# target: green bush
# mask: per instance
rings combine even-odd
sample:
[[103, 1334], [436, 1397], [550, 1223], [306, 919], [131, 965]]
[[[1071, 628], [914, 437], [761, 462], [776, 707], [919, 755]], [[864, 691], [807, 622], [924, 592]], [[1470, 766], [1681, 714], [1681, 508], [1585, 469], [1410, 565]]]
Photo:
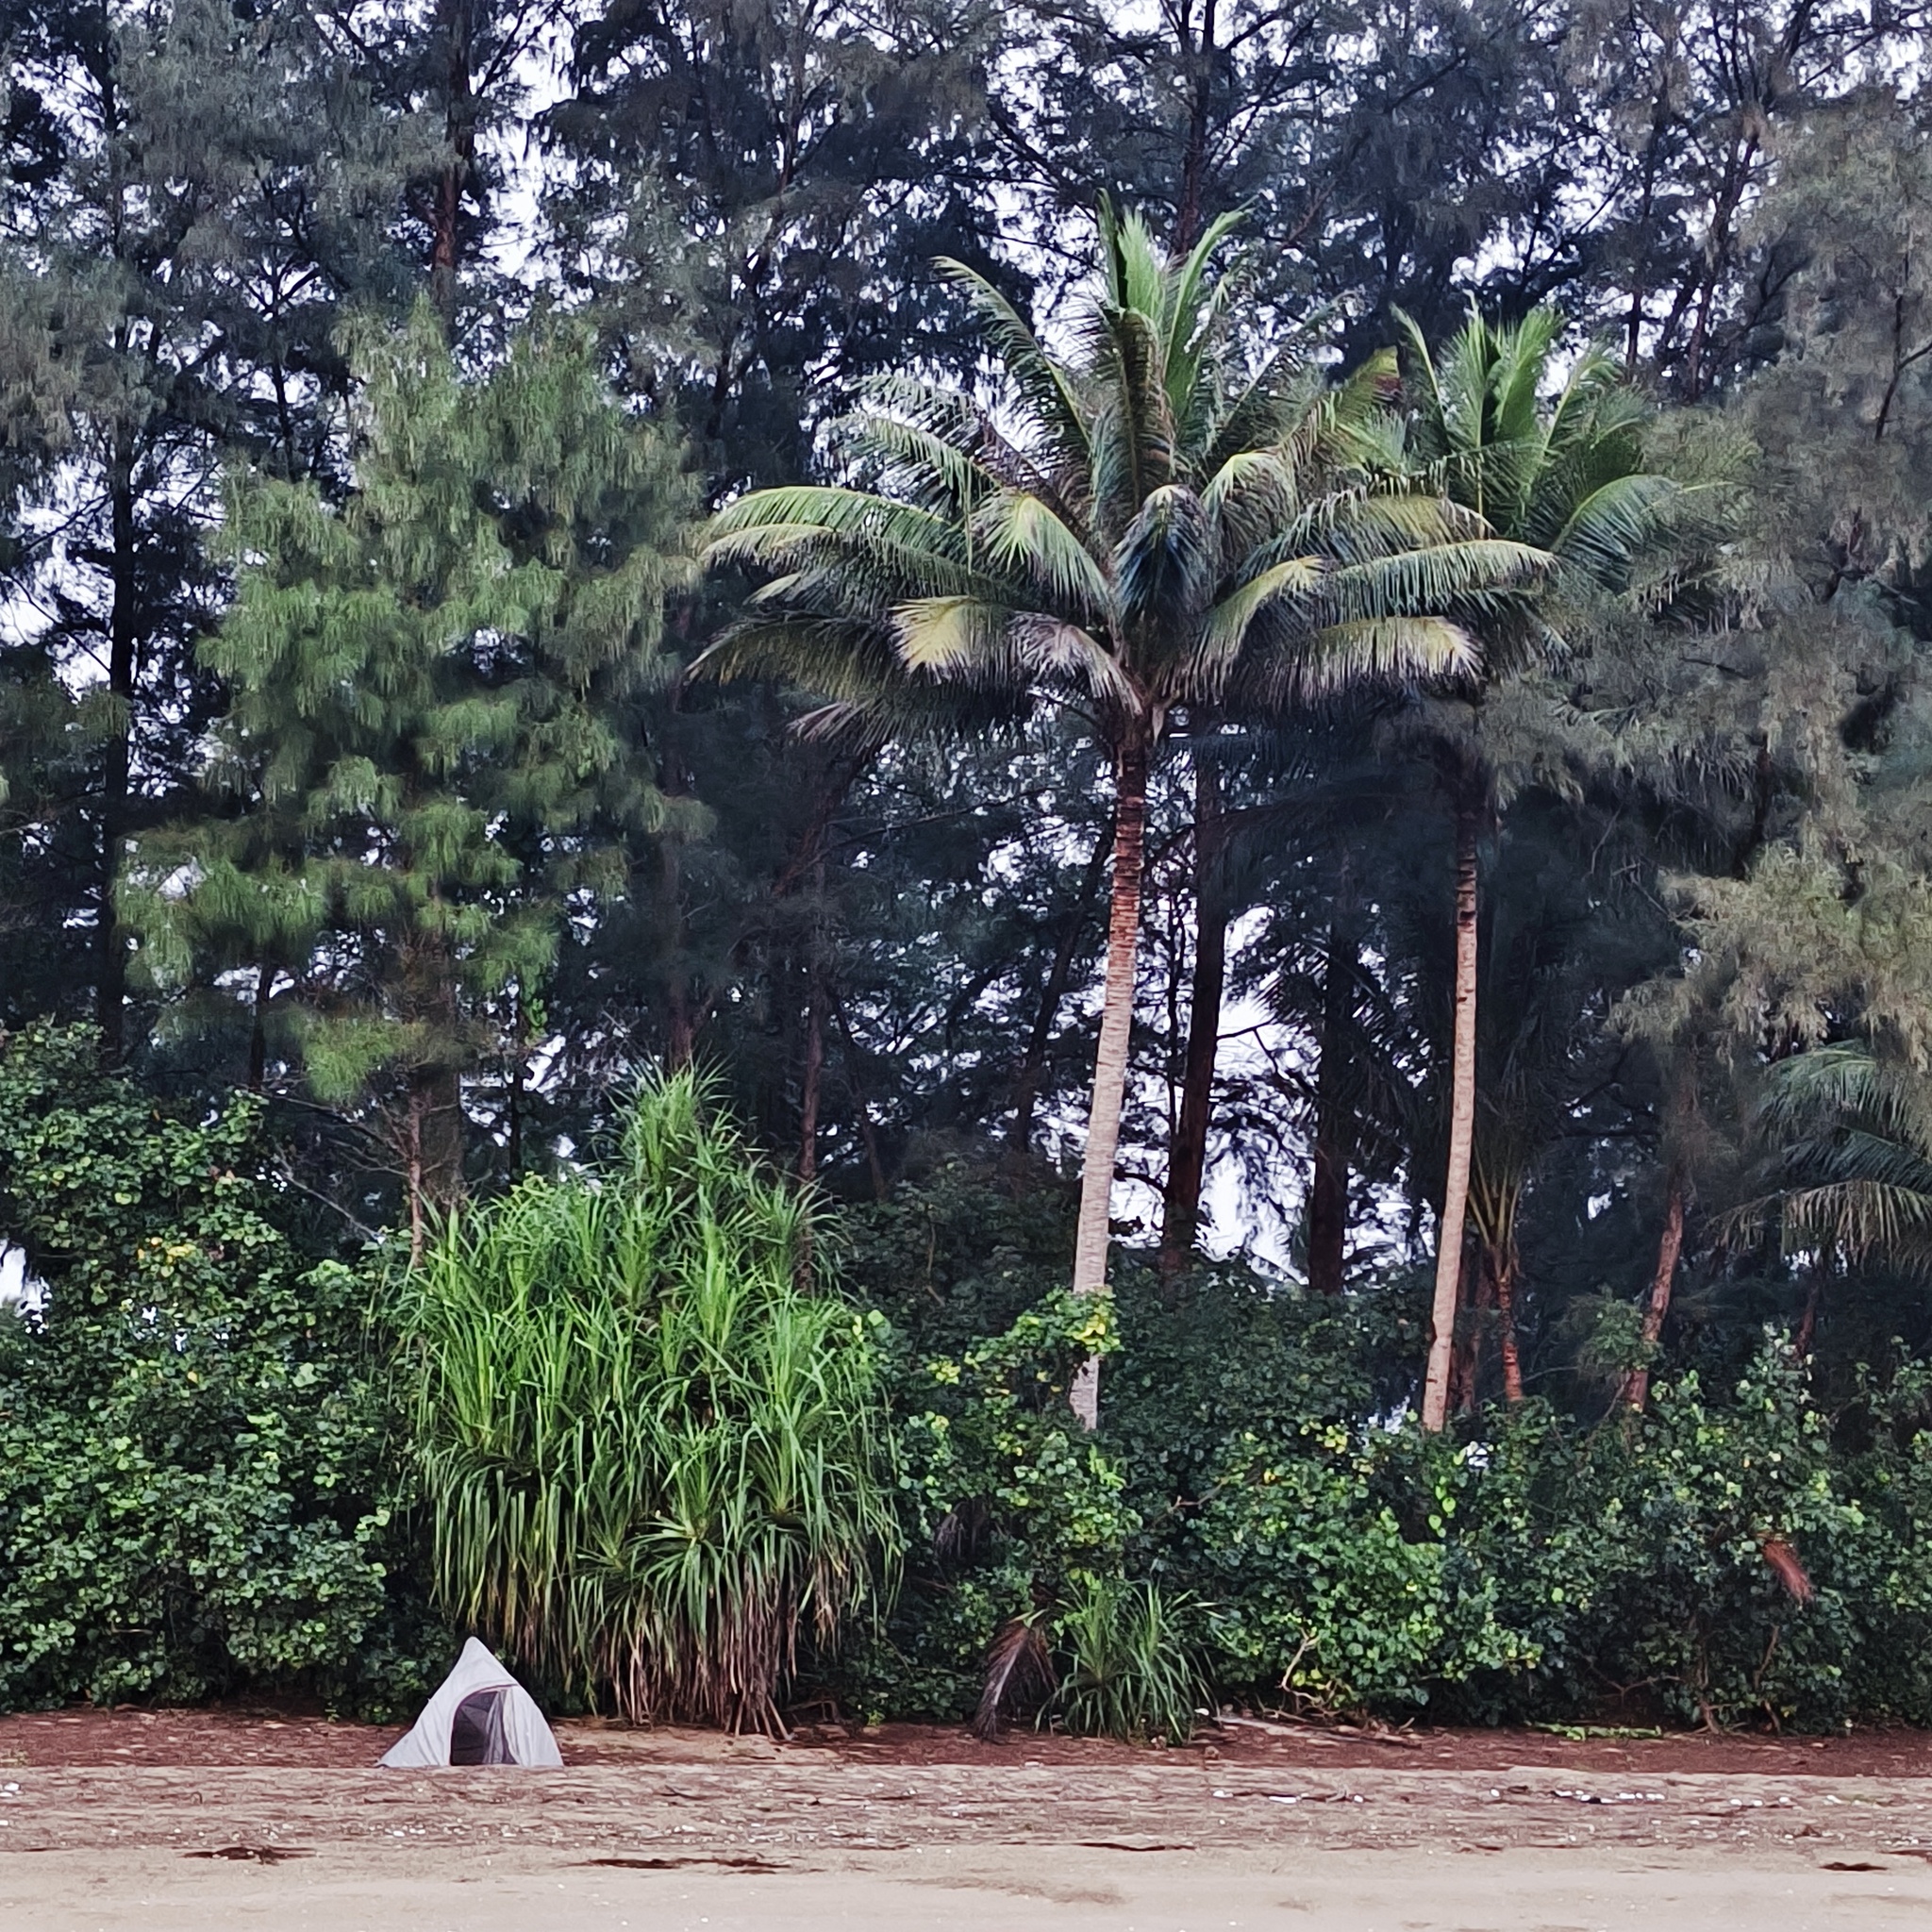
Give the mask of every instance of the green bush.
[[527, 1180], [500, 1202], [456, 1215], [414, 1275], [408, 1307], [414, 1451], [434, 1524], [435, 1574], [441, 1602], [554, 1683], [612, 1700], [625, 1716], [764, 1726], [775, 1722], [778, 1687], [794, 1668], [800, 1625], [824, 1649], [892, 1574], [898, 1543], [877, 1323], [806, 1274], [808, 1252], [824, 1253], [809, 1200], [765, 1170], [687, 1074], [644, 1086], [628, 1113], [620, 1158], [598, 1174]]
[[1224, 1684], [1257, 1701], [1315, 1713], [1424, 1704], [1436, 1687], [1463, 1680], [1476, 1671], [1521, 1669], [1536, 1662], [1535, 1653], [1498, 1621], [1492, 1600], [1454, 1587], [1456, 1485], [1445, 1456], [1407, 1457], [1410, 1444], [1373, 1426], [1310, 1424], [1268, 1439], [1249, 1430], [1232, 1438], [1208, 1494], [1191, 1519], [1172, 1566], [1223, 1609], [1216, 1626], [1218, 1675]]
[[1072, 1375], [1090, 1353], [1110, 1357], [1119, 1346], [1108, 1303], [1054, 1289], [1002, 1332], [953, 1355], [922, 1353], [895, 1335], [892, 1355], [899, 1457], [899, 1511], [913, 1561], [890, 1624], [826, 1681], [872, 1715], [958, 1722], [976, 1707], [989, 1648], [1002, 1623], [1056, 1603], [1084, 1581], [1120, 1575], [1127, 1538], [1138, 1522], [1123, 1500], [1126, 1478], [1116, 1456], [1078, 1427], [1066, 1403]]
[[[1788, 1343], [1774, 1332], [1720, 1392], [1690, 1374], [1657, 1384], [1645, 1417], [1566, 1415], [1541, 1401], [1461, 1420], [1448, 1438], [1424, 1438], [1398, 1400], [1421, 1341], [1414, 1281], [1399, 1274], [1332, 1300], [1220, 1263], [1168, 1283], [1122, 1256], [1110, 1314], [1054, 1288], [1058, 1205], [991, 1191], [976, 1214], [972, 1175], [948, 1169], [888, 1211], [867, 1210], [866, 1274], [901, 1325], [893, 1357], [908, 1575], [886, 1638], [853, 1655], [834, 1687], [868, 1712], [958, 1719], [975, 1707], [994, 1633], [1017, 1616], [1055, 1632], [1151, 1587], [1191, 1609], [1219, 1696], [1266, 1708], [1481, 1722], [1590, 1719], [1824, 1727], [1855, 1718], [1932, 1723], [1932, 1371], [1910, 1363], [1827, 1412]], [[1097, 1326], [1105, 1326], [1103, 1430], [1091, 1440], [1074, 1429], [1060, 1391]], [[1813, 1589], [1801, 1602], [1765, 1554], [1768, 1543], [1795, 1551]], [[992, 1340], [971, 1340], [973, 1322], [1005, 1322]]]
[[[404, 1706], [442, 1647], [408, 1524], [431, 1522], [443, 1605], [564, 1684], [646, 1713], [767, 1723], [790, 1672], [870, 1715], [960, 1720], [977, 1706], [995, 1634], [1022, 1619], [1056, 1661], [1008, 1715], [1120, 1735], [1177, 1737], [1208, 1694], [1262, 1708], [1482, 1722], [1589, 1719], [1820, 1728], [1860, 1720], [1932, 1724], [1932, 1366], [1907, 1360], [1833, 1384], [1830, 1406], [1776, 1331], [1740, 1367], [1658, 1379], [1642, 1418], [1495, 1407], [1427, 1440], [1395, 1399], [1417, 1342], [1414, 1282], [1399, 1275], [1330, 1301], [1223, 1263], [1167, 1283], [1123, 1256], [1113, 1303], [1074, 1299], [1058, 1284], [1065, 1204], [1052, 1189], [1016, 1197], [953, 1168], [837, 1227], [761, 1167], [684, 1081], [647, 1091], [608, 1172], [536, 1182], [460, 1216], [383, 1325], [370, 1271], [303, 1250], [269, 1172], [253, 1103], [177, 1114], [100, 1071], [87, 1034], [42, 1030], [0, 1041], [0, 1234], [26, 1248], [45, 1306], [0, 1318], [0, 1705], [300, 1690], [364, 1708]], [[1103, 1432], [1083, 1436], [1065, 1407], [1070, 1375], [1089, 1352], [1105, 1357]], [[835, 1271], [883, 1312], [829, 1291]]]
[[353, 1268], [304, 1256], [276, 1223], [276, 1193], [263, 1176], [259, 1108], [242, 1098], [207, 1118], [177, 1119], [100, 1071], [89, 1033], [41, 1029], [0, 1040], [0, 1227], [47, 1290], [43, 1307], [0, 1324], [0, 1707], [45, 1706], [74, 1699], [188, 1701], [246, 1689], [303, 1689], [338, 1702], [389, 1709], [422, 1687], [423, 1608], [408, 1588], [402, 1474], [392, 1455], [385, 1358], [369, 1333], [370, 1279]]

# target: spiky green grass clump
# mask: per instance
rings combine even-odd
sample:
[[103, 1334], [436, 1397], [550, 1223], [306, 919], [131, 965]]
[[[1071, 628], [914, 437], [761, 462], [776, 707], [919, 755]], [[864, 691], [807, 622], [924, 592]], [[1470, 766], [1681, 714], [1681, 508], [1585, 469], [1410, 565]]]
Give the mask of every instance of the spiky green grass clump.
[[1166, 1597], [1155, 1584], [1107, 1578], [1083, 1578], [1058, 1620], [1058, 1650], [1064, 1658], [1063, 1675], [1045, 1710], [1074, 1734], [1182, 1742], [1192, 1735], [1199, 1703], [1210, 1695], [1198, 1653], [1183, 1625], [1192, 1599]]
[[778, 1688], [794, 1668], [801, 1625], [827, 1644], [893, 1573], [898, 1555], [882, 1370], [867, 1321], [811, 1271], [813, 1205], [765, 1169], [691, 1074], [646, 1083], [632, 1103], [618, 1160], [597, 1175], [527, 1180], [499, 1202], [456, 1214], [411, 1276], [414, 1449], [433, 1517], [434, 1574], [444, 1607], [549, 1680], [610, 1702], [631, 1722], [682, 1720], [763, 1729], [776, 1724]]

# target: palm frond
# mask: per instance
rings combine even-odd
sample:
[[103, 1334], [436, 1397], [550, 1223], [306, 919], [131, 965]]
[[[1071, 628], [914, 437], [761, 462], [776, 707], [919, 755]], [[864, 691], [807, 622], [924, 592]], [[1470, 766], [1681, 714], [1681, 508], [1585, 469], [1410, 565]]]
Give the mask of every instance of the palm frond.
[[896, 606], [889, 616], [900, 660], [909, 669], [942, 675], [962, 674], [983, 665], [1004, 637], [1011, 613], [1008, 608], [969, 596], [915, 599]]
[[1339, 620], [1371, 619], [1383, 612], [1415, 614], [1493, 608], [1503, 597], [1548, 575], [1553, 563], [1547, 554], [1527, 545], [1493, 539], [1474, 539], [1434, 544], [1345, 563], [1328, 574], [1324, 592]]
[[939, 258], [938, 272], [966, 294], [1002, 364], [1033, 415], [1050, 433], [1062, 454], [1084, 464], [1089, 454], [1090, 427], [1077, 389], [1061, 364], [1045, 349], [1008, 299], [983, 275], [953, 258]]
[[1219, 561], [1212, 527], [1199, 498], [1185, 487], [1170, 485], [1149, 492], [1115, 545], [1111, 570], [1124, 622], [1158, 626], [1167, 637], [1190, 637], [1210, 598]]
[[1046, 598], [1083, 616], [1104, 615], [1113, 598], [1106, 574], [1077, 535], [1041, 495], [1008, 489], [991, 501], [973, 524], [976, 546], [993, 567], [1017, 575], [1042, 591]]

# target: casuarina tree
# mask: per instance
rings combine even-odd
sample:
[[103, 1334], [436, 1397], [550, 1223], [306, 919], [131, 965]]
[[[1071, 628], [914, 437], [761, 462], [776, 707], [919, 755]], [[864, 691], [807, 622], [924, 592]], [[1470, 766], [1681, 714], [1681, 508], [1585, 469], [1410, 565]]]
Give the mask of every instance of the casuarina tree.
[[370, 331], [356, 347], [364, 397], [355, 490], [339, 508], [311, 486], [245, 477], [232, 492], [228, 535], [242, 570], [234, 605], [206, 656], [234, 693], [212, 777], [232, 795], [231, 815], [183, 835], [147, 841], [123, 896], [151, 973], [164, 984], [222, 987], [242, 962], [267, 962], [272, 1018], [320, 1098], [340, 1105], [373, 1103], [370, 1123], [404, 1182], [413, 1243], [420, 1248], [426, 1211], [459, 1190], [465, 1136], [461, 1082], [486, 1055], [504, 1001], [537, 994], [555, 950], [561, 901], [619, 889], [602, 835], [610, 824], [660, 809], [625, 707], [668, 662], [659, 651], [664, 590], [677, 575], [685, 487], [676, 442], [610, 401], [581, 335], [527, 336], [484, 378], [462, 379], [426, 303], [399, 338]]

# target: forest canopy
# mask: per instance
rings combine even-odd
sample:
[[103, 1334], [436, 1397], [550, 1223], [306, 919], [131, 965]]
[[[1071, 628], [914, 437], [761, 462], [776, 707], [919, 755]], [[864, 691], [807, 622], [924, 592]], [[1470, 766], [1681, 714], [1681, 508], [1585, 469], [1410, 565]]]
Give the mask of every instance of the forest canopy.
[[[512, 1629], [436, 1510], [486, 1480], [423, 1352], [525, 1284], [489, 1244], [528, 1225], [600, 1227], [600, 1186], [678, 1199], [679, 1161], [717, 1160], [721, 1254], [752, 1199], [789, 1231], [735, 1289], [694, 1260], [584, 1271], [559, 1307], [630, 1362], [610, 1321], [742, 1322], [741, 1350], [813, 1349], [854, 1502], [809, 1571], [770, 1558], [747, 1690], [527, 1650], [573, 1695], [766, 1723], [796, 1679], [872, 1711], [1053, 1721], [1171, 1735], [1204, 1698], [1497, 1716], [1622, 1705], [1716, 1722], [1932, 1714], [1923, 1653], [1932, 1307], [1932, 160], [1923, 8], [1743, 0], [1617, 9], [1575, 0], [900, 4], [0, 0], [0, 1432], [25, 1447], [0, 1486], [0, 1599], [34, 1624], [89, 1562], [136, 1637], [111, 1655], [77, 1627], [0, 1652], [0, 1698], [202, 1693], [250, 1678], [401, 1695], [439, 1616]], [[579, 1549], [611, 1608], [589, 1650], [705, 1621]], [[677, 1158], [635, 1149], [666, 1094], [689, 1104]], [[636, 1467], [636, 1519], [676, 1514]], [[256, 1524], [264, 1579], [221, 1539]], [[202, 1470], [241, 1414], [247, 1454]]]

